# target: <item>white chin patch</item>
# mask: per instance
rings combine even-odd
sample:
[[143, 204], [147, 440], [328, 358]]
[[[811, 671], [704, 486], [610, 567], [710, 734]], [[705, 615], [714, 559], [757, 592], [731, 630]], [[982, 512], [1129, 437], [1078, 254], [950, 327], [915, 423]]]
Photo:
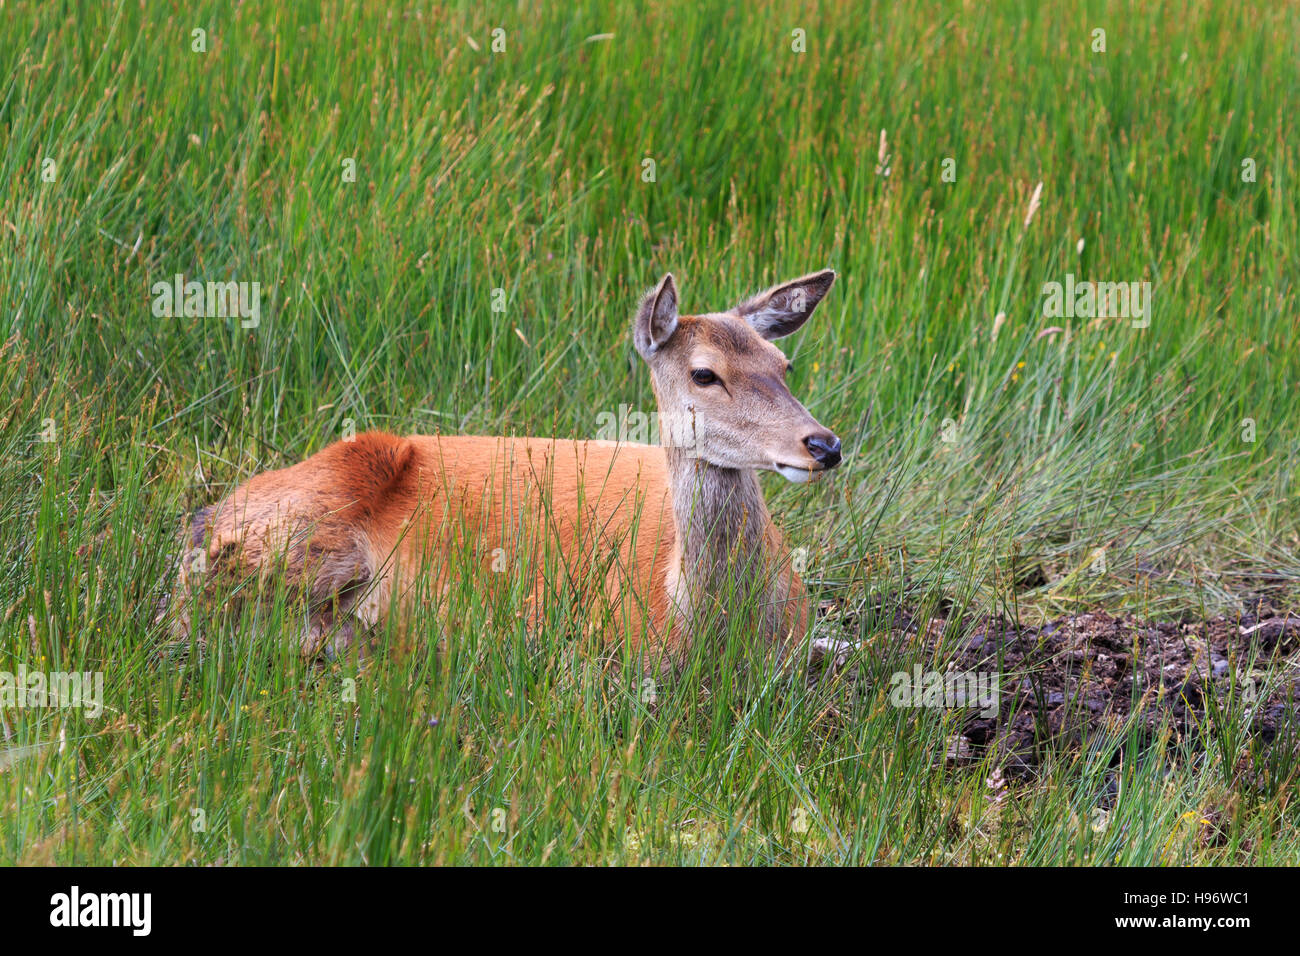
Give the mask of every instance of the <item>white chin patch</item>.
[[803, 468], [796, 468], [791, 466], [780, 464], [776, 464], [775, 469], [778, 473], [788, 480], [794, 483], [803, 483], [808, 481], [817, 473], [809, 469]]

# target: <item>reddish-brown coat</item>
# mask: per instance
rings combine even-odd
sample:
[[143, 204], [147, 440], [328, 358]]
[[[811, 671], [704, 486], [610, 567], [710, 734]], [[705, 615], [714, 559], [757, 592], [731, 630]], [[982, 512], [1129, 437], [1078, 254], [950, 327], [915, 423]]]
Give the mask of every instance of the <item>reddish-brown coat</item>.
[[[331, 445], [300, 463], [254, 476], [217, 505], [196, 515], [189, 544], [205, 552], [209, 569], [220, 563], [260, 577], [282, 572], [290, 583], [305, 588], [313, 606], [344, 595], [344, 609], [370, 626], [410, 610], [419, 599], [439, 600], [456, 568], [472, 568], [483, 588], [511, 587], [522, 573], [530, 576], [529, 605], [537, 616], [562, 593], [579, 602], [586, 617], [612, 640], [627, 636], [633, 645], [672, 651], [683, 638], [666, 585], [669, 569], [679, 560], [664, 449], [640, 444], [483, 436], [398, 436], [372, 431]], [[779, 548], [779, 535], [763, 510], [769, 541]], [[309, 640], [325, 637], [320, 626]]]

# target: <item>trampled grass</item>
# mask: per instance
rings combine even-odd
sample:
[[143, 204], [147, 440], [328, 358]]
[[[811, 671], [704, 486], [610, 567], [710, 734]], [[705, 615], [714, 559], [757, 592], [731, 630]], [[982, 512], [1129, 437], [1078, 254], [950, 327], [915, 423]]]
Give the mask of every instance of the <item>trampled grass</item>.
[[[1283, 819], [1294, 763], [1274, 762], [1268, 783], [1238, 773], [1250, 705], [1232, 698], [1210, 716], [1206, 747], [1167, 729], [1154, 747], [1127, 721], [1043, 758], [1035, 778], [1006, 783], [995, 755], [956, 769], [943, 759], [962, 714], [888, 705], [888, 674], [934, 664], [918, 643], [890, 641], [882, 601], [1042, 620], [1093, 607], [1150, 618], [1240, 613], [1243, 590], [1300, 580], [1297, 124], [1300, 18], [1294, 6], [1214, 3], [724, 4], [714, 2], [288, 5], [254, 0], [240, 4], [42, 3], [0, 6], [0, 371], [6, 406], [0, 421], [0, 671], [102, 671], [105, 712], [0, 706], [0, 861], [32, 863], [1300, 863], [1300, 833]], [[445, 622], [430, 618], [365, 664], [300, 660], [293, 603], [274, 591], [218, 625], [202, 655], [174, 645], [153, 615], [167, 586], [175, 522], [261, 469], [292, 463], [353, 429], [594, 436], [601, 413], [654, 410], [648, 377], [626, 334], [636, 297], [666, 270], [678, 276], [688, 312], [725, 307], [766, 285], [828, 265], [841, 277], [806, 329], [790, 341], [793, 392], [846, 441], [846, 465], [813, 487], [763, 479], [770, 506], [793, 546], [808, 549], [808, 579], [865, 640], [856, 678], [815, 681], [728, 665], [744, 635], [652, 690], [601, 664], [579, 613], [530, 641], [462, 587]], [[260, 282], [260, 319], [156, 316], [151, 286], [175, 277]], [[1151, 283], [1145, 318], [1044, 317], [1043, 284], [1068, 279]]]

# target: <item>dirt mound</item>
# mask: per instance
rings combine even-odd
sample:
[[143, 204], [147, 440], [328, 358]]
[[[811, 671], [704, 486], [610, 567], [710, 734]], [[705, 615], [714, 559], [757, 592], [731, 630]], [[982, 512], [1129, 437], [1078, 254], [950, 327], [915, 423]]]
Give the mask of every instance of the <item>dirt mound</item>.
[[1007, 775], [1032, 775], [1046, 750], [1074, 747], [1106, 730], [1114, 731], [1133, 716], [1147, 740], [1154, 740], [1161, 726], [1201, 747], [1216, 722], [1238, 721], [1244, 737], [1269, 746], [1277, 740], [1294, 749], [1300, 735], [1300, 615], [1260, 607], [1266, 614], [1179, 622], [1143, 622], [1102, 612], [1076, 614], [1036, 626], [1020, 626], [1001, 618], [984, 618], [955, 646], [949, 622], [939, 617], [920, 627], [906, 613], [896, 616], [889, 640], [923, 645], [923, 654], [937, 671], [997, 675], [996, 706], [970, 707], [960, 737], [950, 742], [948, 759], [953, 765], [980, 760], [993, 750]]

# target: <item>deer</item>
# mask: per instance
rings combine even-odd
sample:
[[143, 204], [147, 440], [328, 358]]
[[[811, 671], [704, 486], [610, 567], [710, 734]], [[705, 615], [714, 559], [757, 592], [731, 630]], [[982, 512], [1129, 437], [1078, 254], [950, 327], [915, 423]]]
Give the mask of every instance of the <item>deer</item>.
[[783, 654], [808, 636], [810, 598], [762, 496], [757, 473], [766, 469], [798, 484], [817, 477], [841, 463], [842, 443], [794, 397], [785, 379], [792, 365], [774, 342], [801, 329], [836, 278], [825, 269], [775, 286], [726, 311], [680, 315], [675, 279], [667, 273], [639, 303], [631, 328], [634, 348], [647, 365], [661, 420], [671, 422], [661, 443], [498, 436], [408, 435], [369, 431], [334, 443], [297, 464], [257, 474], [183, 523], [181, 563], [171, 600], [174, 629], [191, 635], [189, 595], [213, 587], [221, 572], [265, 583], [279, 574], [307, 611], [298, 639], [302, 655], [334, 657], [386, 624], [407, 628], [419, 607], [439, 603], [464, 574], [488, 590], [522, 582], [529, 626], [540, 626], [548, 603], [557, 600], [556, 578], [569, 582], [569, 598], [607, 637], [670, 666], [724, 625], [735, 608], [748, 607], [745, 634]]

